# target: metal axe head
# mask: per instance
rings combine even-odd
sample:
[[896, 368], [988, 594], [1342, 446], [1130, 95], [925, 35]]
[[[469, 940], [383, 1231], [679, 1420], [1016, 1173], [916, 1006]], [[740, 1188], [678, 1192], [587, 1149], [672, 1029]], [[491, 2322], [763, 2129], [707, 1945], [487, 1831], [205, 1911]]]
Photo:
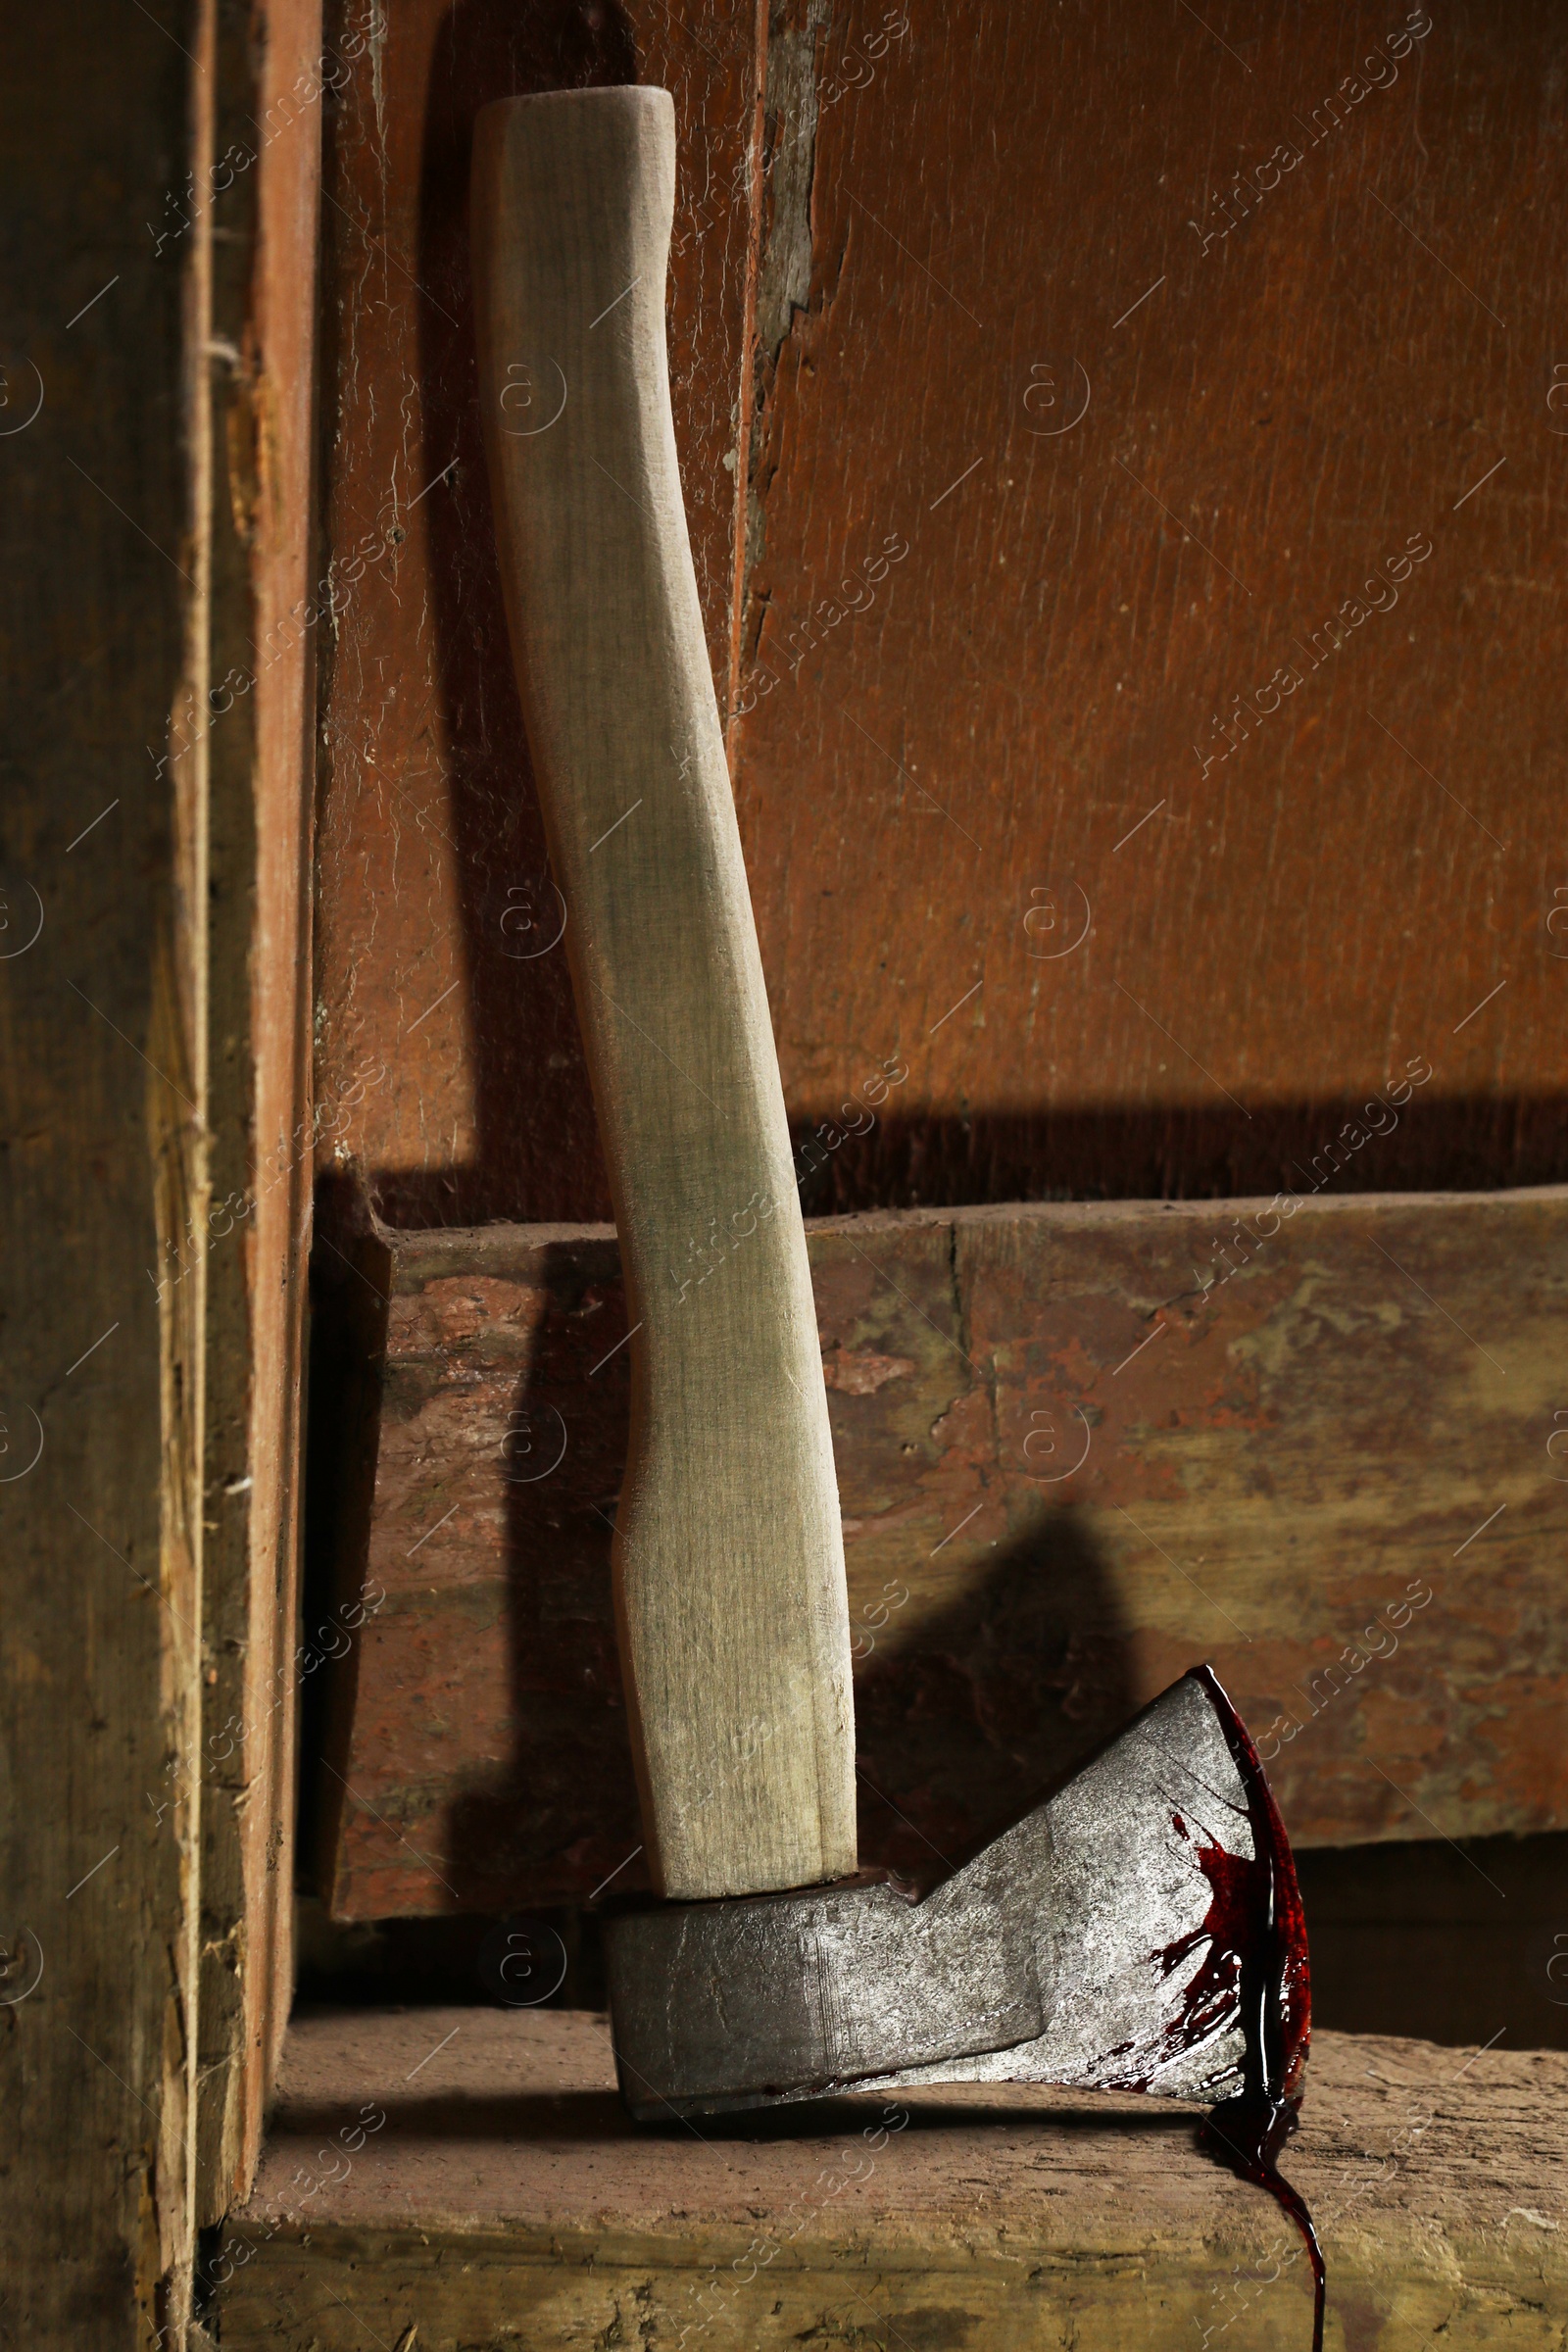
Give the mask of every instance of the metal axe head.
[[1267, 2167], [1293, 2119], [1308, 2038], [1308, 1974], [1303, 1920], [1289, 1843], [1250, 1740], [1214, 1675], [1205, 1667], [1186, 1675], [1062, 1788], [918, 1902], [872, 1875], [790, 1892], [623, 1910], [608, 1927], [610, 1990], [619, 2083], [633, 2116], [648, 2122], [835, 2094], [956, 2081], [1022, 2081], [1152, 2092], [1216, 2104], [1212, 2130], [1243, 2168]]

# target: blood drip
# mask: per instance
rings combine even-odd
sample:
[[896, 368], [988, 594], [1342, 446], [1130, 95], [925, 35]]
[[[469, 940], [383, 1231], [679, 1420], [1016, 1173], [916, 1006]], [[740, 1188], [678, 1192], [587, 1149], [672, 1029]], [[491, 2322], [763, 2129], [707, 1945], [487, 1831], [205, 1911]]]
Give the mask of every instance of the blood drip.
[[[1202, 2127], [1201, 2144], [1245, 2179], [1266, 2189], [1302, 2233], [1314, 2282], [1313, 2352], [1322, 2352], [1325, 2304], [1325, 2266], [1310, 2215], [1300, 2195], [1277, 2171], [1278, 2152], [1298, 2126], [1302, 2072], [1309, 2041], [1309, 1976], [1304, 1918], [1288, 1838], [1252, 1741], [1217, 1678], [1207, 1666], [1195, 1670], [1216, 1709], [1247, 1795], [1254, 1857], [1248, 1860], [1195, 1839], [1195, 1854], [1210, 1884], [1210, 1902], [1202, 1927], [1158, 1955], [1172, 1969], [1202, 1943], [1205, 1954], [1191, 1984], [1178, 2033], [1187, 2044], [1202, 2040], [1234, 2004], [1245, 2035], [1242, 2092], [1216, 2105]], [[1173, 1824], [1182, 1836], [1192, 1835], [1178, 1815]]]

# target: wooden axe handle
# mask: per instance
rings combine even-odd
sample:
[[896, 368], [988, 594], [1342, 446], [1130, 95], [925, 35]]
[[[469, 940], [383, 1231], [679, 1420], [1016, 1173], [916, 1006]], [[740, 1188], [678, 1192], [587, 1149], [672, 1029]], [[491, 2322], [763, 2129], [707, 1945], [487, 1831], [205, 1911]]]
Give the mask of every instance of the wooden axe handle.
[[472, 219], [483, 407], [506, 599], [534, 771], [567, 920], [565, 939], [615, 1208], [633, 1335], [631, 1444], [613, 1548], [618, 1632], [649, 1848], [662, 1891], [688, 1900], [802, 1886], [857, 1868], [849, 1629], [839, 1508], [814, 1309], [777, 1061], [685, 521], [669, 398], [663, 312], [675, 161], [673, 102], [661, 88], [615, 87], [503, 100], [478, 117]]

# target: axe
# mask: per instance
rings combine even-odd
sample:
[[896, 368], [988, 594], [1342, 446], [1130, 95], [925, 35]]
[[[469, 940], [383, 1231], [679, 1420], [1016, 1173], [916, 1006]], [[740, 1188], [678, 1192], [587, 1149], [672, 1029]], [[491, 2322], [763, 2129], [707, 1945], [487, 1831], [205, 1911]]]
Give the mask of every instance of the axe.
[[478, 117], [471, 200], [481, 395], [509, 624], [619, 1234], [631, 1331], [631, 1443], [612, 1549], [618, 1640], [655, 1900], [617, 1911], [606, 1939], [618, 2078], [632, 2116], [648, 2122], [939, 2082], [1021, 2081], [1150, 2091], [1211, 2104], [1210, 2144], [1310, 2225], [1274, 2162], [1297, 2108], [1309, 2026], [1305, 1935], [1290, 1847], [1250, 1738], [1210, 1671], [1188, 1673], [1061, 1788], [918, 1902], [857, 1859], [850, 1635], [837, 1492], [816, 1324], [786, 1115], [685, 520], [669, 397], [663, 304], [675, 176], [673, 101], [660, 88], [612, 87], [503, 100]]

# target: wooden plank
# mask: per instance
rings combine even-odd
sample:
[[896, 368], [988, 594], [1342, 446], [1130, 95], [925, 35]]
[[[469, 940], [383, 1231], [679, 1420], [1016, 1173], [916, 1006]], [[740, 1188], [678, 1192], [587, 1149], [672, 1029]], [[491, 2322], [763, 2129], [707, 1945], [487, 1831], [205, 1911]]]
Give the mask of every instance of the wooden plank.
[[11, 482], [4, 635], [16, 705], [7, 804], [7, 1144], [6, 1452], [19, 1462], [41, 1427], [36, 1469], [0, 1487], [14, 1575], [3, 1648], [10, 1791], [5, 1830], [7, 2109], [28, 2151], [4, 2205], [4, 2330], [21, 2342], [184, 2343], [195, 2232], [247, 2187], [289, 1984], [293, 1549], [300, 1287], [313, 1138], [298, 1135], [308, 1005], [309, 646], [282, 621], [303, 591], [310, 525], [316, 193], [322, 85], [318, 10], [279, 0], [261, 12], [98, 10], [15, 30], [6, 68], [8, 218], [30, 223], [12, 260], [19, 344], [5, 356]]
[[[1361, 1165], [1365, 1190], [1568, 1180], [1559, 886], [1531, 846], [1554, 837], [1549, 725], [1535, 685], [1554, 658], [1559, 439], [1543, 385], [1522, 442], [1502, 444], [1508, 351], [1547, 348], [1568, 225], [1535, 191], [1553, 167], [1537, 96], [1556, 65], [1551, 0], [1403, 32], [1405, 3], [1274, 11], [1237, 0], [1220, 24], [1158, 0], [1037, 11], [852, 5], [772, 10], [755, 279], [748, 279], [748, 144], [758, 100], [744, 11], [633, 9], [589, 34], [553, 5], [514, 24], [423, 1], [398, 10], [375, 87], [349, 93], [335, 187], [339, 336], [331, 544], [408, 533], [362, 580], [332, 693], [322, 866], [322, 1094], [335, 1103], [359, 1062], [386, 1073], [337, 1136], [399, 1224], [610, 1216], [560, 950], [525, 959], [552, 910], [491, 574], [460, 226], [470, 108], [504, 89], [632, 73], [675, 90], [682, 176], [670, 316], [677, 425], [715, 675], [734, 678], [731, 759], [787, 1099], [799, 1126], [831, 1113], [869, 1067], [902, 1052], [912, 1078], [876, 1138], [829, 1164], [806, 1203], [818, 1211], [1011, 1199], [1272, 1193], [1409, 1054], [1431, 1058], [1436, 1082]], [[1378, 564], [1423, 534], [1433, 547], [1334, 654], [1313, 649]], [[1284, 146], [1300, 158], [1225, 231], [1224, 193]], [[1302, 682], [1258, 717], [1258, 690], [1283, 666]], [[737, 446], [745, 531], [730, 545]]]
[[262, 2118], [292, 1993], [291, 1921], [302, 1324], [315, 1139], [310, 1111], [310, 898], [316, 616], [330, 610], [335, 584], [312, 582], [317, 278], [322, 109], [329, 92], [369, 72], [366, 32], [375, 9], [350, 11], [323, 52], [320, 0], [270, 0], [263, 42], [244, 17], [225, 18], [220, 50], [213, 343], [214, 591], [210, 662], [211, 1025], [215, 1032], [205, 1284], [209, 1329], [206, 1446], [201, 2049], [197, 2159], [204, 2225], [246, 2192], [259, 2150]]
[[203, 1277], [159, 1294], [159, 1278], [205, 1216], [205, 769], [199, 754], [173, 758], [206, 689], [208, 245], [203, 222], [155, 254], [153, 230], [172, 229], [185, 179], [211, 153], [214, 12], [176, 3], [159, 24], [111, 5], [12, 17], [0, 83], [0, 213], [9, 224], [1, 632], [10, 681], [5, 823], [4, 1104], [4, 1531], [8, 1575], [0, 1641], [7, 1789], [0, 1860], [6, 1898], [1, 2020], [8, 2155], [0, 2219], [4, 2328], [17, 2343], [148, 2344], [161, 2322], [177, 2327], [195, 2219], [192, 2115], [197, 2038], [199, 1794], [187, 1770], [201, 1735]]
[[[1489, 437], [1518, 334], [1542, 336], [1568, 231], [1529, 196], [1544, 158], [1535, 93], [1559, 37], [1548, 4], [1482, 20], [1356, 0], [1330, 13], [1239, 0], [1218, 18], [1167, 6], [930, 9], [853, 0], [823, 29], [812, 91], [814, 172], [772, 235], [808, 255], [808, 287], [760, 356], [735, 777], [791, 1111], [830, 1116], [863, 1057], [901, 1051], [912, 1071], [901, 1117], [834, 1168], [817, 1209], [1069, 1196], [1271, 1193], [1407, 1054], [1429, 1055], [1437, 1082], [1357, 1181], [1380, 1191], [1568, 1178], [1561, 987], [1535, 847], [1550, 821], [1538, 677], [1557, 631], [1551, 510], [1562, 483], [1545, 410], [1523, 459]], [[1264, 166], [1262, 198], [1226, 192]], [[908, 551], [876, 575], [886, 540]], [[1394, 582], [1362, 586], [1392, 557]]]
[[[1560, 1728], [1568, 1682], [1557, 1562], [1566, 1514], [1552, 1454], [1568, 1204], [1564, 1192], [1375, 1200], [1324, 1192], [1273, 1202], [1081, 1204], [889, 1214], [808, 1226], [856, 1632], [861, 1854], [924, 1879], [991, 1834], [1191, 1664], [1209, 1657], [1254, 1729], [1294, 1838], [1304, 1846], [1568, 1828]], [[343, 1919], [584, 1899], [610, 1875], [637, 1884], [639, 1839], [611, 1616], [608, 1544], [626, 1447], [626, 1325], [613, 1238], [606, 1229], [500, 1227], [374, 1237], [368, 1260], [387, 1300], [372, 1496], [339, 1549], [342, 1609], [368, 1607], [340, 1725], [343, 1796], [322, 1888]]]
[[[1125, 2097], [963, 2086], [885, 2100], [842, 2099], [790, 2116], [709, 2125], [701, 2134], [636, 2132], [618, 2108], [605, 2022], [582, 2012], [425, 2011], [300, 2020], [290, 2037], [279, 2109], [253, 2202], [232, 2218], [216, 2270], [223, 2346], [353, 2347], [371, 2339], [445, 2352], [475, 2343], [712, 2345], [715, 2352], [809, 2342], [1027, 2351], [1162, 2352], [1218, 2334], [1239, 2352], [1310, 2343], [1310, 2293], [1295, 2233], [1266, 2198], [1197, 2155], [1191, 2111]], [[1329, 2267], [1329, 2345], [1364, 2352], [1417, 2352], [1434, 2338], [1478, 2346], [1553, 2347], [1568, 2276], [1561, 2225], [1568, 2057], [1443, 2050], [1414, 2040], [1321, 2035], [1313, 2047], [1302, 2125], [1287, 2168], [1318, 2214]]]

